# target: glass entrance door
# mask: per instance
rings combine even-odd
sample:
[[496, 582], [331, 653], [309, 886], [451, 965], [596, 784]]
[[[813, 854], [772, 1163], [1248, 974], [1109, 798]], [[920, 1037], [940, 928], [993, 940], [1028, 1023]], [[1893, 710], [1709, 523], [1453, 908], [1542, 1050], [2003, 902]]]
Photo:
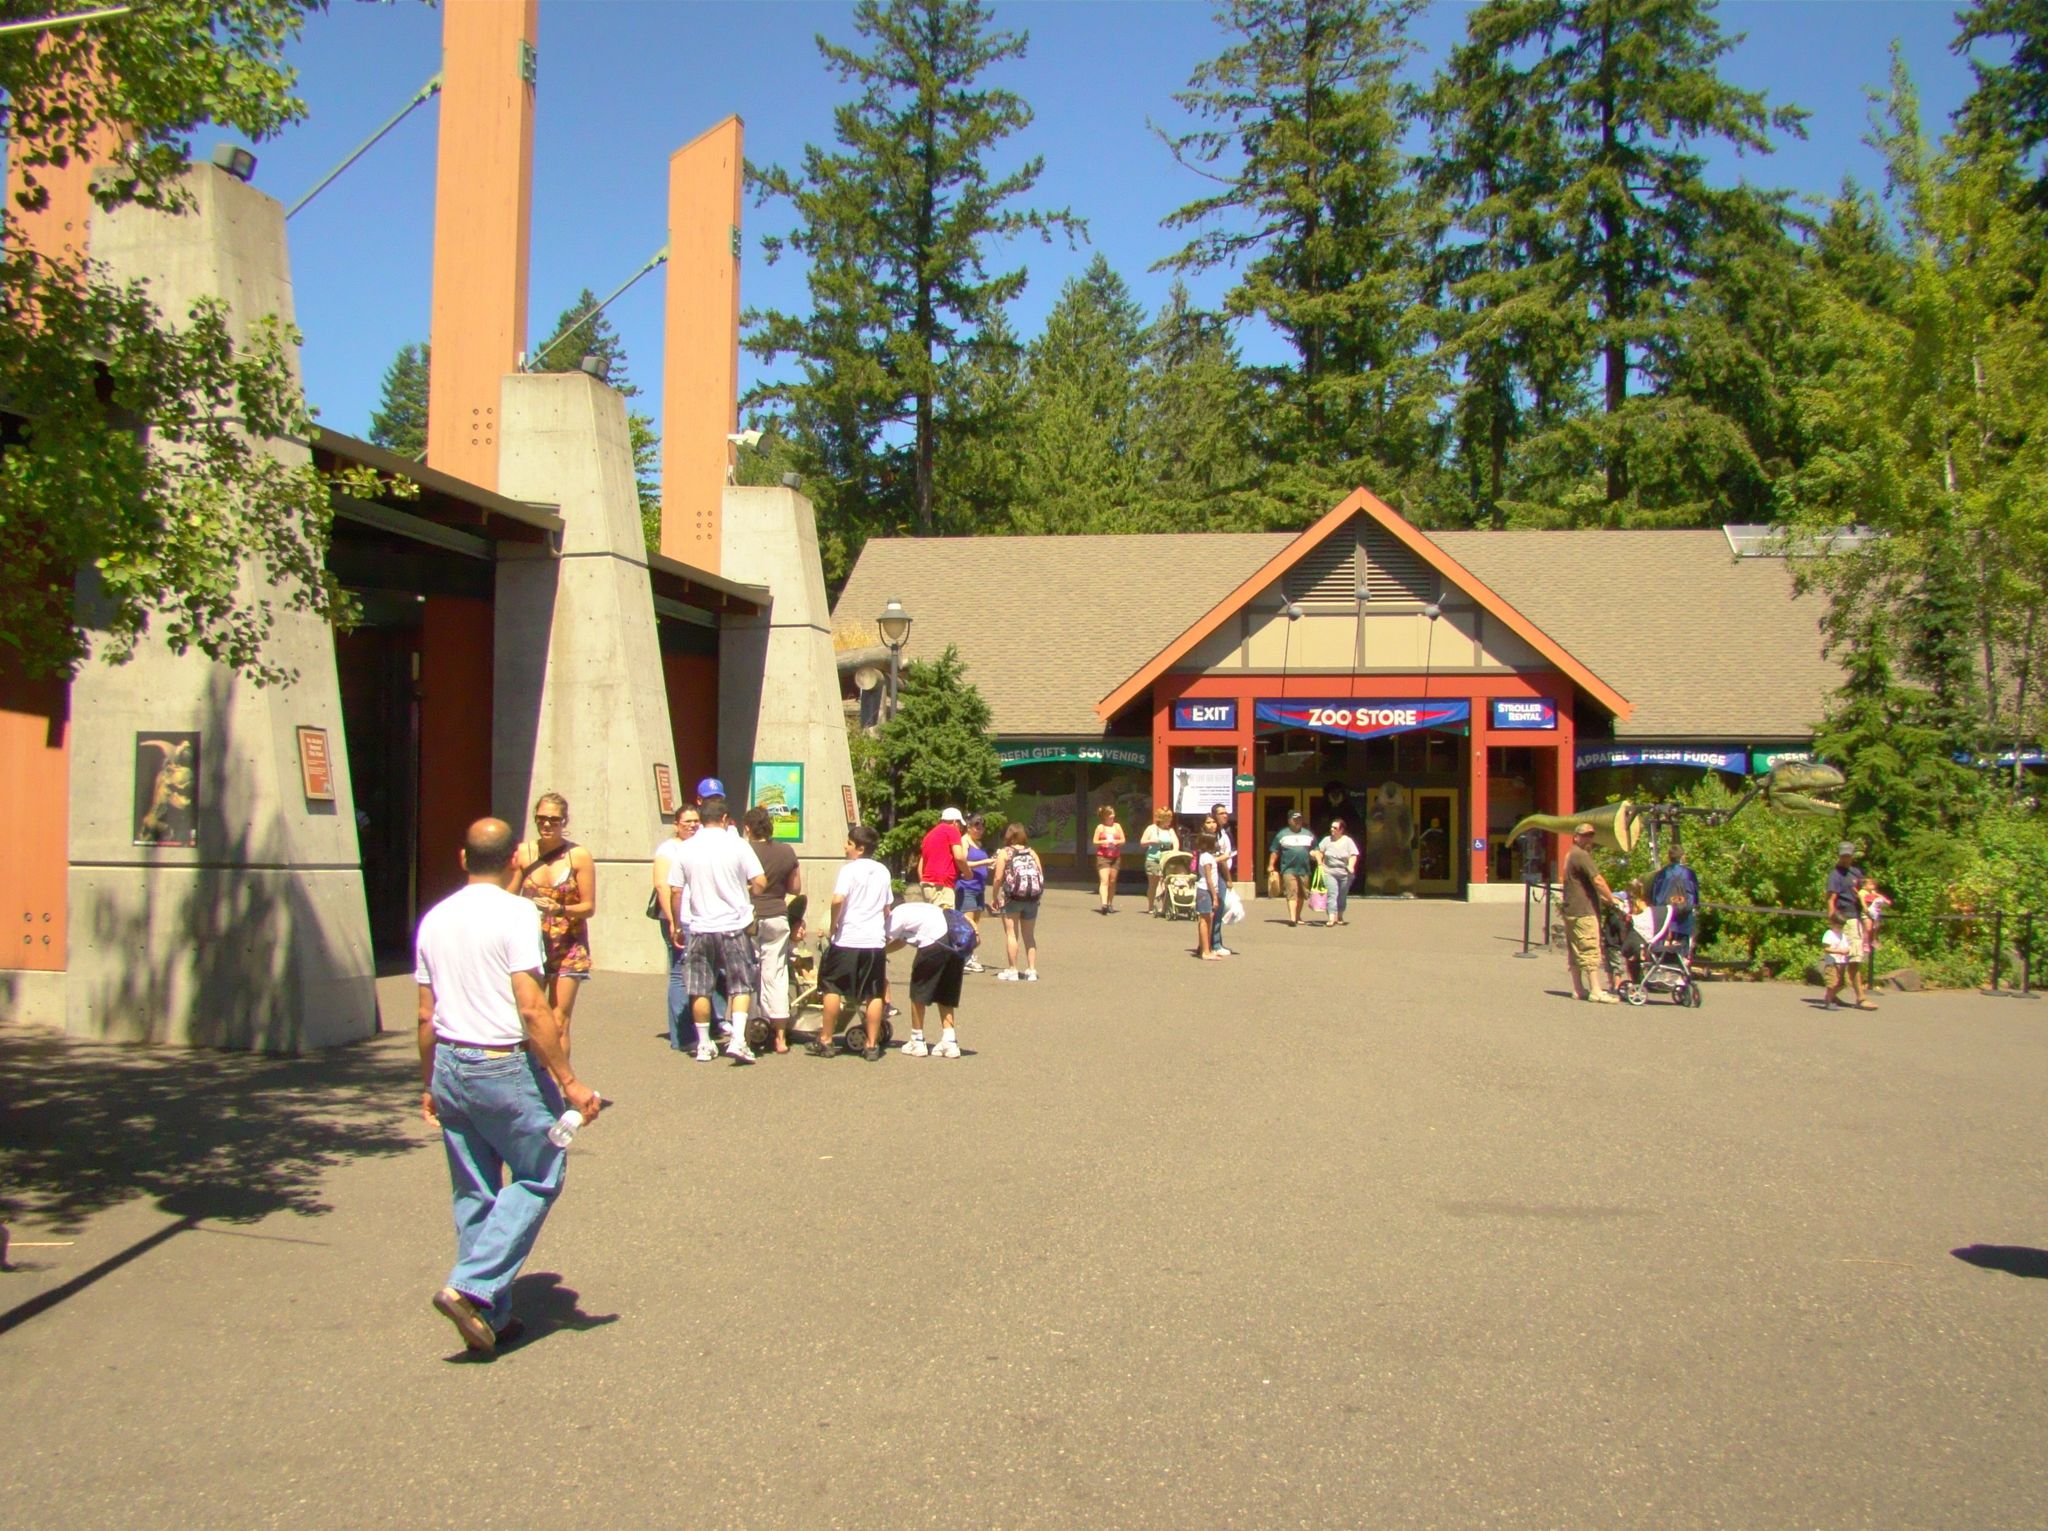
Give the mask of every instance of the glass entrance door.
[[1260, 896], [1267, 893], [1267, 849], [1274, 835], [1285, 828], [1290, 812], [1298, 810], [1308, 814], [1318, 791], [1307, 787], [1260, 788], [1256, 796], [1258, 831], [1256, 844], [1240, 845], [1237, 859], [1238, 879], [1254, 881]]

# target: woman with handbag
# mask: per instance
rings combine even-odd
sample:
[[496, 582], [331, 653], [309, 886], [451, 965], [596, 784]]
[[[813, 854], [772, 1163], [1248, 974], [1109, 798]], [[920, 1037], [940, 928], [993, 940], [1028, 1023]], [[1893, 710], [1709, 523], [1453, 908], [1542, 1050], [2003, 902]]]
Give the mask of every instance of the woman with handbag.
[[1158, 916], [1165, 913], [1161, 898], [1162, 881], [1161, 864], [1165, 855], [1178, 852], [1180, 848], [1178, 835], [1172, 823], [1172, 811], [1161, 807], [1154, 814], [1152, 820], [1141, 833], [1140, 844], [1144, 853], [1147, 884], [1148, 913]]
[[1315, 847], [1313, 855], [1324, 883], [1325, 926], [1347, 924], [1344, 913], [1360, 847], [1348, 835], [1344, 821], [1333, 817], [1327, 833]]

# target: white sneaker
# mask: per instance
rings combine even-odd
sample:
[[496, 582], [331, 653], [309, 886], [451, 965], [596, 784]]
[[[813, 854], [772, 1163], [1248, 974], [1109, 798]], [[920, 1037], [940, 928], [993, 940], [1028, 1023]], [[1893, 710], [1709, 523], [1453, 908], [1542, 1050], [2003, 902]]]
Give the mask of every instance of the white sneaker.
[[928, 1055], [930, 1050], [921, 1035], [914, 1035], [900, 1048], [903, 1055], [909, 1057], [923, 1057]]
[[1022, 977], [1023, 981], [1030, 982], [1037, 982], [1039, 976], [1034, 969], [1024, 971]]
[[987, 971], [985, 967], [977, 961], [971, 959], [964, 965], [963, 972], [972, 973], [978, 974]]
[[756, 1061], [756, 1055], [740, 1035], [735, 1034], [725, 1050], [726, 1056], [742, 1063], [751, 1063]]
[[957, 1040], [950, 1038], [943, 1038], [932, 1051], [932, 1056], [940, 1058], [957, 1059], [961, 1057], [961, 1053]]
[[715, 1043], [707, 1039], [698, 1044], [695, 1054], [695, 1062], [708, 1062], [715, 1061], [717, 1056], [717, 1049]]
[[1236, 954], [1226, 946], [1219, 944], [1215, 944], [1212, 949], [1217, 954], [1223, 956], [1231, 956]]
[[1009, 981], [1013, 982], [1020, 981], [1022, 976], [1019, 971], [1013, 968], [1000, 970], [996, 975], [998, 981]]

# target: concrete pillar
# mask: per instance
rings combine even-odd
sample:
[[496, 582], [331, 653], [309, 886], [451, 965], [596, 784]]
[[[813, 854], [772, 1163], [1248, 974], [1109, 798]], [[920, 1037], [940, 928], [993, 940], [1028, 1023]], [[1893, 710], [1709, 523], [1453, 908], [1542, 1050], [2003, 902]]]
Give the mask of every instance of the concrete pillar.
[[656, 795], [653, 766], [672, 765], [672, 739], [623, 398], [585, 373], [510, 375], [502, 380], [501, 491], [514, 498], [557, 504], [566, 526], [561, 556], [504, 556], [498, 566], [495, 612], [492, 810], [532, 837], [531, 810], [541, 792], [558, 791], [570, 804], [569, 838], [590, 849], [598, 870], [597, 910], [590, 929], [594, 965], [603, 971], [665, 972], [657, 925], [644, 917], [653, 848], [666, 834]]
[[[825, 896], [843, 859], [847, 817], [844, 806], [853, 780], [813, 508], [802, 494], [787, 488], [727, 488], [722, 503], [722, 571], [728, 579], [769, 587], [772, 606], [762, 617], [726, 617], [720, 637], [719, 771], [737, 805], [746, 797], [753, 762], [797, 762], [804, 765], [803, 837], [796, 845], [809, 893]], [[862, 817], [871, 816], [874, 805], [858, 804]]]
[[[318, 616], [279, 611], [267, 656], [299, 673], [293, 684], [261, 689], [197, 655], [176, 656], [149, 637], [125, 666], [89, 661], [73, 680], [73, 760], [69, 798], [69, 926], [66, 1027], [81, 1036], [276, 1051], [303, 1051], [369, 1036], [378, 1029], [374, 974], [331, 630]], [[291, 324], [293, 309], [282, 209], [277, 202], [209, 165], [185, 178], [193, 205], [177, 216], [129, 206], [95, 218], [91, 252], [117, 280], [143, 279], [168, 323], [176, 324], [200, 296], [219, 295], [230, 305], [230, 330], [239, 342], [265, 314]], [[135, 845], [137, 778], [164, 753], [142, 741], [198, 733], [196, 846]], [[309, 801], [304, 791], [298, 731], [324, 729], [333, 801]], [[266, 450], [290, 465], [310, 460], [304, 443], [273, 441]], [[276, 598], [245, 570], [242, 599]], [[80, 601], [90, 623], [91, 591], [86, 581]]]
[[740, 308], [740, 230], [744, 174], [743, 123], [733, 115], [672, 154], [669, 167], [669, 222], [664, 369], [662, 509], [660, 543], [663, 554], [712, 573], [722, 573], [721, 495], [735, 457], [728, 437], [737, 427]]

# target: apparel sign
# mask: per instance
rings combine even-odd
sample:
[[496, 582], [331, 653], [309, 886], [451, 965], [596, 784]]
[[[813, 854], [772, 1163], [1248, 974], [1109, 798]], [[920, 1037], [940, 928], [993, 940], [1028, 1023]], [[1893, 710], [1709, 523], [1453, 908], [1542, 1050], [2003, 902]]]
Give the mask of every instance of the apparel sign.
[[1052, 744], [1003, 748], [997, 751], [999, 766], [1003, 769], [1034, 763], [1097, 763], [1149, 769], [1151, 762], [1150, 748], [1145, 746]]
[[1237, 702], [1233, 699], [1209, 699], [1181, 698], [1173, 704], [1172, 727], [1178, 731], [1234, 730], [1237, 726]]
[[1557, 712], [1554, 700], [1547, 698], [1534, 699], [1495, 699], [1490, 704], [1490, 725], [1494, 730], [1513, 731], [1551, 731], [1557, 728]]
[[1575, 756], [1575, 770], [1585, 770], [1609, 767], [1666, 766], [1747, 774], [1751, 765], [1747, 749], [1596, 747], [1578, 750]]
[[1470, 719], [1469, 701], [1359, 700], [1353, 699], [1291, 700], [1283, 701], [1259, 700], [1255, 705], [1256, 721], [1347, 738], [1366, 739], [1412, 731], [1466, 725]]

